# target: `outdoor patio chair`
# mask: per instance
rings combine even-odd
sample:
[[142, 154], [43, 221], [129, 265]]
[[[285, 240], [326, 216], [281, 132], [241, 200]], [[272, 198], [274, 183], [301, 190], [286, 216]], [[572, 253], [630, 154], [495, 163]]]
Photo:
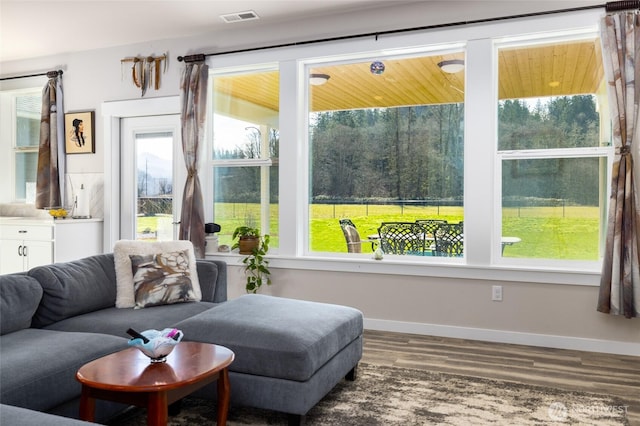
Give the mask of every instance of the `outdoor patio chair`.
[[428, 235], [433, 236], [433, 234], [438, 227], [439, 225], [449, 223], [445, 220], [435, 219], [420, 219], [415, 222], [423, 227], [424, 227]]
[[434, 234], [439, 225], [449, 223], [445, 220], [437, 219], [420, 219], [415, 222], [424, 227], [426, 232], [425, 241], [425, 254], [432, 255], [435, 249], [434, 238]]
[[362, 244], [366, 244], [371, 243], [373, 249], [375, 241], [365, 240], [361, 240], [359, 233], [355, 225], [350, 219], [346, 218], [347, 219], [340, 219], [339, 222], [345, 238], [347, 245], [347, 251], [350, 253], [362, 253]]
[[455, 257], [462, 256], [464, 247], [463, 222], [456, 224], [442, 224], [434, 231], [435, 249], [432, 255], [436, 256]]
[[380, 240], [381, 249], [385, 254], [416, 255], [424, 255], [426, 230], [420, 225], [414, 222], [383, 222], [378, 229]]

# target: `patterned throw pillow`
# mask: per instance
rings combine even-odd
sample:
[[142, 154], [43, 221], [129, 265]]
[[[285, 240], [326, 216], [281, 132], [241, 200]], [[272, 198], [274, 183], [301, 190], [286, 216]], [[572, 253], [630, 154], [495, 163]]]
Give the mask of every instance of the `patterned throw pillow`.
[[165, 253], [160, 253], [148, 255], [130, 255], [134, 283], [135, 309], [139, 308], [185, 302], [197, 301], [190, 275], [189, 259], [188, 252], [184, 250]]
[[188, 254], [190, 267], [190, 277], [197, 301], [201, 300], [202, 297], [197, 270], [197, 263], [192, 243], [188, 240], [160, 241], [118, 240], [114, 245], [113, 254], [115, 266], [116, 278], [116, 308], [133, 308], [135, 304], [134, 285], [130, 255], [151, 255], [159, 253], [167, 253], [186, 250]]

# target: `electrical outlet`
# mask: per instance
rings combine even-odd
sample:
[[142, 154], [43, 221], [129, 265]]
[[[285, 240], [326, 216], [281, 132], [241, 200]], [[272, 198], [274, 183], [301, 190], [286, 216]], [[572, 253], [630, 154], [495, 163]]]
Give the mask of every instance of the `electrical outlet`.
[[503, 287], [498, 285], [494, 285], [493, 287], [492, 285], [492, 301], [502, 301], [503, 299]]

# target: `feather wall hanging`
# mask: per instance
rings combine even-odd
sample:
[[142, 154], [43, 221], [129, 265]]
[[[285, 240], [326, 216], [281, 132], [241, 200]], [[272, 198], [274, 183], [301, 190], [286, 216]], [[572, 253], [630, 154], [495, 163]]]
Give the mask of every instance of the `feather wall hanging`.
[[[157, 91], [160, 87], [161, 74], [165, 74], [167, 67], [167, 53], [160, 56], [134, 57], [129, 57], [121, 59], [121, 66], [122, 80], [128, 75], [135, 86], [141, 89], [141, 96], [144, 96], [148, 88], [152, 87]], [[131, 69], [127, 69], [130, 63]]]

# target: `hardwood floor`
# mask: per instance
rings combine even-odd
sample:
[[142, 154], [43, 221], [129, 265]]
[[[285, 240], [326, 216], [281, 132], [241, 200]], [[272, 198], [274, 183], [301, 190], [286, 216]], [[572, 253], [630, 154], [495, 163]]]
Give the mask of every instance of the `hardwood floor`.
[[640, 357], [627, 356], [537, 347], [398, 333], [366, 330], [364, 334], [364, 352], [362, 361], [366, 363], [419, 369], [511, 381], [534, 385], [548, 386], [571, 391], [581, 391], [616, 396], [626, 405], [630, 425], [640, 425]]

